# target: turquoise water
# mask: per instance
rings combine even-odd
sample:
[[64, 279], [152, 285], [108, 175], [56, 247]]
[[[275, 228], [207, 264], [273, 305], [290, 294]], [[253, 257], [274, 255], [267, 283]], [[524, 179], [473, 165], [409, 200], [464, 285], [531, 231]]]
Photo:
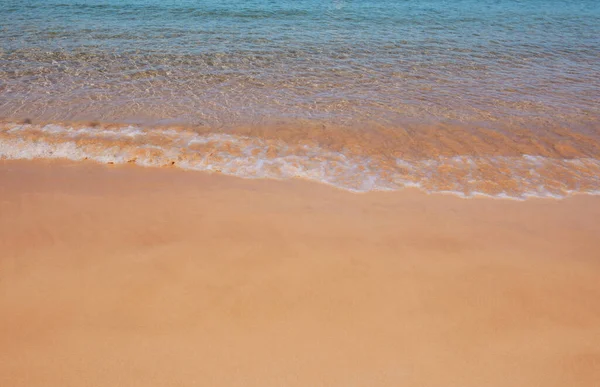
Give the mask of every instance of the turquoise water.
[[[135, 104], [162, 105], [167, 96], [175, 106], [162, 108], [164, 116], [154, 118], [227, 123], [228, 108], [205, 105], [202, 100], [229, 101], [236, 116], [247, 110], [247, 119], [266, 116], [355, 119], [376, 116], [382, 119], [401, 120], [407, 117], [438, 119], [480, 119], [488, 117], [556, 115], [581, 119], [600, 114], [600, 2], [593, 0], [559, 1], [555, 0], [497, 1], [442, 0], [276, 1], [43, 0], [2, 0], [0, 7], [0, 32], [3, 97], [35, 99], [34, 105], [19, 112], [63, 119], [107, 116], [116, 120], [137, 118]], [[49, 89], [63, 94], [50, 99], [44, 96]], [[10, 116], [9, 108], [2, 108], [1, 114]]]
[[[192, 132], [250, 136], [261, 141], [280, 140], [287, 146], [306, 142], [322, 150], [379, 161], [375, 170], [397, 168], [399, 158], [412, 164], [447, 157], [542, 157], [549, 160], [598, 159], [600, 146], [600, 3], [596, 0], [427, 0], [362, 0], [358, 1], [276, 0], [168, 1], [150, 0], [0, 0], [0, 117], [6, 122], [78, 122], [115, 123], [149, 128], [156, 125], [185, 127]], [[562, 174], [552, 180], [566, 186], [560, 191], [592, 191], [600, 188], [594, 172], [576, 187]], [[422, 170], [417, 168], [414, 181], [424, 178]], [[462, 189], [452, 182], [448, 189]], [[519, 176], [521, 183], [532, 176]], [[380, 186], [399, 187], [389, 182]]]

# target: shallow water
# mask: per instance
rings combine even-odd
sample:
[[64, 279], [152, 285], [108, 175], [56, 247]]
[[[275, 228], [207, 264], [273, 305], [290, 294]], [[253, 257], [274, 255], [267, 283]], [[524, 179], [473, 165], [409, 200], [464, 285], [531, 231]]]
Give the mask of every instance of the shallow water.
[[[345, 1], [288, 0], [220, 1], [98, 0], [3, 0], [0, 4], [0, 116], [4, 122], [0, 129], [0, 158], [61, 157], [116, 162], [132, 161], [145, 165], [168, 165], [216, 171], [242, 176], [280, 178], [303, 177], [354, 190], [397, 189], [415, 184], [429, 191], [453, 191], [469, 197], [478, 193], [500, 196], [564, 196], [574, 192], [600, 192], [600, 5], [596, 0], [460, 1], [375, 0]], [[24, 119], [31, 119], [35, 125], [18, 125]]]

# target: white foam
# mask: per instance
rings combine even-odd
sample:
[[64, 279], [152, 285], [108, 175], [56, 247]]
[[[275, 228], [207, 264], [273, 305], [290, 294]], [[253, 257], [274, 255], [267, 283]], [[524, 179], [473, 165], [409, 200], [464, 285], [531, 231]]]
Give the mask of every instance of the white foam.
[[[547, 159], [540, 156], [503, 157], [459, 156], [420, 160], [395, 159], [396, 172], [388, 170], [385, 176], [376, 163], [368, 157], [353, 156], [308, 145], [294, 146], [279, 141], [217, 133], [206, 134], [170, 129], [147, 129], [131, 126], [113, 129], [88, 127], [74, 128], [53, 124], [44, 126], [26, 125], [10, 125], [3, 131], [0, 127], [0, 159], [66, 159], [76, 161], [89, 159], [102, 163], [124, 164], [129, 162], [146, 167], [172, 165], [185, 169], [220, 173], [246, 178], [288, 179], [298, 178], [319, 182], [354, 192], [387, 191], [411, 187], [420, 188], [427, 192], [450, 194], [464, 198], [483, 197], [522, 200], [529, 198], [560, 198], [580, 193], [600, 195], [600, 161], [592, 158], [565, 160]], [[477, 176], [479, 164], [498, 168], [498, 175], [518, 181], [522, 192], [484, 192], [472, 188], [480, 182]], [[548, 185], [561, 186], [560, 182], [542, 179], [539, 171], [550, 166], [570, 171], [589, 189], [579, 190], [572, 186], [557, 190]], [[452, 176], [439, 176], [445, 166], [466, 171], [463, 177], [447, 182]], [[444, 188], [428, 189], [424, 187], [436, 187], [440, 178], [447, 180]], [[512, 166], [509, 176], [500, 170], [507, 165]], [[589, 172], [577, 172], [579, 167], [589, 168]]]

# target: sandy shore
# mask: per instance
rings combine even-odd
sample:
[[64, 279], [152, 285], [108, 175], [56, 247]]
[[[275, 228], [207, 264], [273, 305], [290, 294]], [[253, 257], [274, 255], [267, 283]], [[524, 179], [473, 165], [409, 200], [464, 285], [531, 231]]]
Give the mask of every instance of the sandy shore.
[[600, 380], [600, 197], [581, 196], [561, 201], [545, 200], [517, 201], [430, 196], [417, 192], [354, 194], [306, 182], [255, 181], [173, 170], [57, 163], [0, 162], [0, 386], [346, 386], [597, 386]]

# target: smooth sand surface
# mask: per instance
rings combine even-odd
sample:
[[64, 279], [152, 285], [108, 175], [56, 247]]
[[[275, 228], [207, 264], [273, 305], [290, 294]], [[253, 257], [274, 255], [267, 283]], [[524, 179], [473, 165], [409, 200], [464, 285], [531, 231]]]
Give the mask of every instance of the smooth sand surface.
[[487, 199], [468, 199], [411, 192], [353, 194], [308, 182], [247, 180], [168, 169], [0, 161], [0, 386], [107, 386], [505, 386], [600, 386], [600, 197], [581, 196], [563, 200], [532, 200], [524, 202]]

